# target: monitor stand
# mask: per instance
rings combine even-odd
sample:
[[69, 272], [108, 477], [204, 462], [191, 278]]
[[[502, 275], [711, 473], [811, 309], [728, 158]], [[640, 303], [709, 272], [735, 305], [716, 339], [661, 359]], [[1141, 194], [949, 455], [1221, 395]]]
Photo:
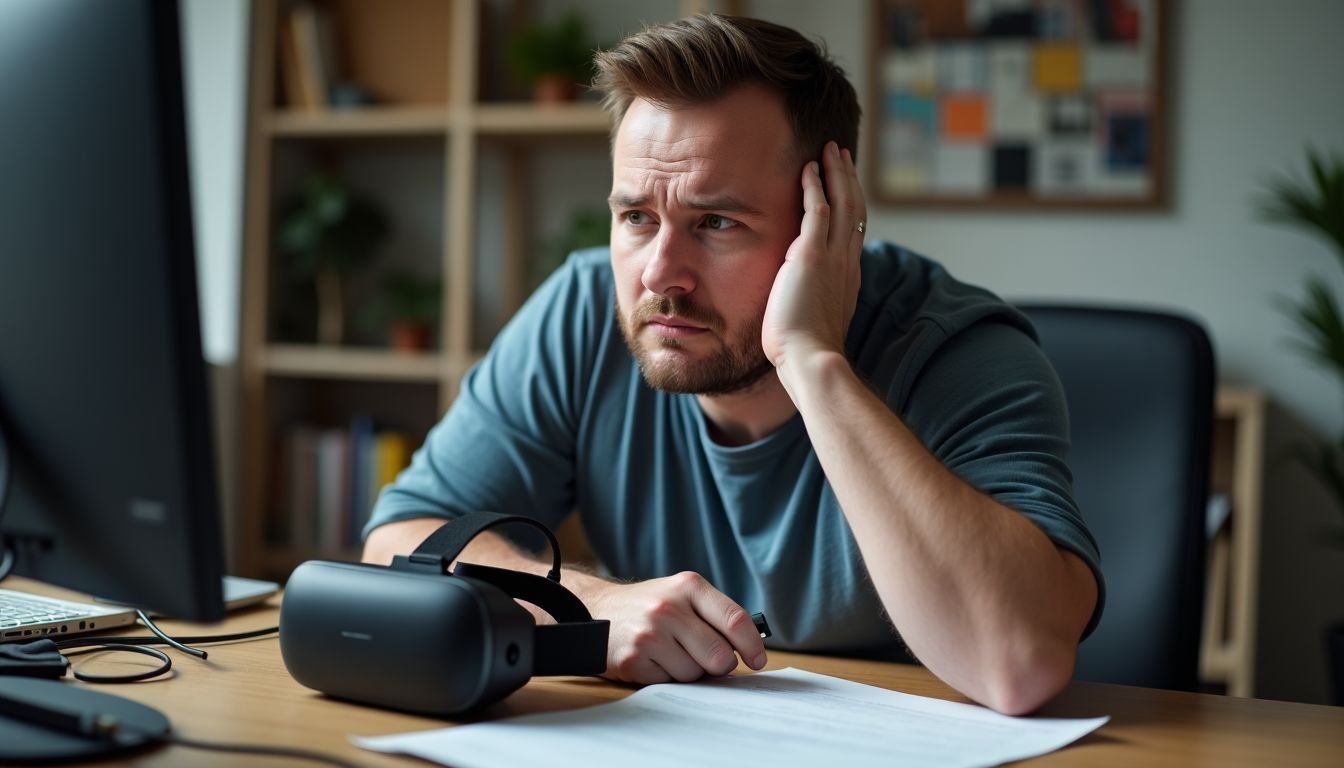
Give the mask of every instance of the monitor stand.
[[[171, 729], [168, 719], [159, 711], [128, 699], [53, 680], [0, 675], [0, 764], [91, 760], [139, 749], [162, 742]], [[40, 711], [34, 717], [46, 714], [59, 718], [83, 715], [114, 717], [121, 727], [116, 733], [103, 737], [85, 735], [2, 713], [16, 702]]]

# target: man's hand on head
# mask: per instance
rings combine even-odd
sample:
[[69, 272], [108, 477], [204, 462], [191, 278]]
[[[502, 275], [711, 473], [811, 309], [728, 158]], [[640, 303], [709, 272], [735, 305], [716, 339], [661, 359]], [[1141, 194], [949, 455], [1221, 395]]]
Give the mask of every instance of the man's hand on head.
[[786, 368], [808, 367], [809, 359], [818, 354], [844, 353], [845, 337], [856, 306], [860, 282], [860, 261], [866, 224], [866, 204], [850, 151], [829, 141], [821, 154], [825, 172], [824, 188], [819, 166], [814, 161], [806, 164], [801, 175], [804, 211], [800, 233], [790, 247], [775, 280], [763, 322], [762, 343], [765, 354], [778, 369], [787, 387]]
[[725, 675], [737, 667], [739, 655], [750, 668], [759, 670], [766, 662], [765, 646], [748, 612], [696, 573], [686, 572], [667, 577], [629, 584], [613, 584], [585, 596], [594, 617], [611, 621], [605, 677], [630, 683], [647, 684], [675, 681], [690, 682], [708, 675]]

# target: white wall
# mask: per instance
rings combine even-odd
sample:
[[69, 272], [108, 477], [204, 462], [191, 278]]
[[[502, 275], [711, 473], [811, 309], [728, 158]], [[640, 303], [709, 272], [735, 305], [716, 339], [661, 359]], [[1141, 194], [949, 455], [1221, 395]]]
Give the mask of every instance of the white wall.
[[238, 424], [236, 367], [239, 327], [239, 288], [243, 225], [242, 208], [246, 112], [247, 38], [250, 3], [246, 0], [181, 0], [179, 6], [187, 121], [203, 354], [212, 365], [210, 383], [227, 568], [236, 562], [236, 529]]
[[208, 362], [230, 365], [237, 357], [239, 293], [242, 229], [242, 197], [245, 137], [248, 13], [250, 4], [245, 0], [184, 0], [180, 3], [184, 74], [186, 82], [192, 189], [204, 353]]

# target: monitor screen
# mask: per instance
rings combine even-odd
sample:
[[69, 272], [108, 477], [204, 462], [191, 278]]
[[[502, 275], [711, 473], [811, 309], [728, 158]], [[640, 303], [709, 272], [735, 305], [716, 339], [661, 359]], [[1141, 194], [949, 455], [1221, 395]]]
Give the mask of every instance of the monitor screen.
[[178, 18], [176, 3], [146, 0], [3, 0], [0, 4], [0, 227], [0, 420], [11, 472], [0, 516], [0, 538], [14, 556], [18, 574], [182, 618], [205, 621], [222, 619], [222, 546], [195, 276]]

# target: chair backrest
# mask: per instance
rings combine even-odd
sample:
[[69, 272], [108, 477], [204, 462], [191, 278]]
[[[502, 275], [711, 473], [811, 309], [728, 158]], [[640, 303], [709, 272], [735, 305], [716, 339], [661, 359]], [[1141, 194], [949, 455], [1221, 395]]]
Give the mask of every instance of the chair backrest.
[[1072, 442], [1070, 457], [1076, 500], [1099, 545], [1107, 593], [1102, 621], [1081, 647], [1075, 675], [1078, 679], [1193, 691], [1197, 681], [1204, 584], [1205, 521], [1214, 399], [1214, 360], [1208, 336], [1199, 325], [1183, 317], [1162, 313], [1090, 307], [1029, 305], [1020, 307], [1035, 324], [1043, 349], [1059, 375], [1068, 401]]

